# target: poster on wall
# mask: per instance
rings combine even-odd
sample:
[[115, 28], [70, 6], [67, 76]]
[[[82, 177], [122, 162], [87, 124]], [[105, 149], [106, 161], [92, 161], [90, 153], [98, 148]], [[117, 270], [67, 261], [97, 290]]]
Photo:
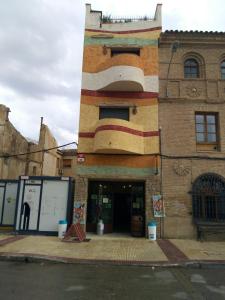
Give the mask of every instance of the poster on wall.
[[85, 208], [85, 204], [80, 202], [75, 202], [74, 205], [74, 213], [73, 211], [74, 217], [74, 221], [73, 223], [77, 224], [77, 223], [81, 224], [85, 224], [84, 216]]
[[153, 195], [152, 197], [153, 205], [154, 217], [165, 217], [165, 214], [163, 201], [162, 196], [158, 194], [159, 195]]

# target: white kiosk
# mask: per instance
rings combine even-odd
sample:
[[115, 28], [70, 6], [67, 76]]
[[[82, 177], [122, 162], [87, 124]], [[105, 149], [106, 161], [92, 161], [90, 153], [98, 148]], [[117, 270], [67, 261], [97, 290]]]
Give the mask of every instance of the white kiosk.
[[57, 234], [58, 230], [58, 224], [59, 220], [66, 220], [69, 225], [72, 219], [72, 211], [73, 195], [74, 183], [70, 177], [35, 177], [21, 176], [19, 182], [19, 189], [17, 201], [16, 231], [23, 233], [34, 233]]

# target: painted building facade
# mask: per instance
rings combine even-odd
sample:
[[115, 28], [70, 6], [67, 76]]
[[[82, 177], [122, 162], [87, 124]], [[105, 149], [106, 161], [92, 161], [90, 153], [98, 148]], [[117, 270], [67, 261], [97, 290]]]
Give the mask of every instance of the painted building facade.
[[167, 31], [161, 34], [159, 45], [160, 89], [159, 106], [159, 123], [161, 127], [162, 157], [162, 189], [165, 205], [164, 238], [192, 238], [196, 236], [197, 228], [202, 225], [209, 226], [223, 224], [225, 220], [225, 98], [225, 33], [210, 32]]
[[161, 30], [161, 5], [157, 5], [155, 15], [153, 19], [144, 18], [139, 20], [115, 20], [102, 16], [102, 12], [92, 10], [89, 3], [86, 7], [86, 17], [84, 43], [82, 83], [80, 106], [80, 115], [77, 172], [75, 195], [75, 201], [85, 205], [85, 213], [83, 222], [86, 226], [87, 231], [95, 231], [98, 220], [102, 218], [105, 225], [105, 232], [125, 231], [130, 232], [135, 231], [135, 222], [144, 236], [146, 224], [152, 216], [152, 205], [151, 198], [153, 194], [160, 192], [160, 174], [158, 111], [158, 40]]

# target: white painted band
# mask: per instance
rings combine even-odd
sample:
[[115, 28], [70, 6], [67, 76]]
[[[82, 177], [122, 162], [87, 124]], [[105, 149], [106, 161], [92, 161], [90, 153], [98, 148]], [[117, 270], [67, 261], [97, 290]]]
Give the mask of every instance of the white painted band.
[[154, 92], [158, 92], [159, 89], [158, 76], [144, 76], [143, 70], [139, 68], [130, 66], [115, 66], [106, 70], [96, 73], [87, 73], [83, 72], [82, 77], [82, 89], [93, 90], [95, 91], [100, 90], [110, 90], [131, 91], [139, 91]]

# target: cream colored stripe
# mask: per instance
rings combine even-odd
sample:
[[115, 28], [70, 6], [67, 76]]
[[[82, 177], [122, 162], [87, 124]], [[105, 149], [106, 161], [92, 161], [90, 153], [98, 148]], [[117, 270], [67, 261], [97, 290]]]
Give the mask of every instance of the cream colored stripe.
[[[96, 73], [87, 73], [83, 72], [82, 77], [82, 89], [88, 90], [92, 90], [96, 91], [98, 90], [110, 88], [115, 90], [121, 86], [124, 90], [130, 91], [138, 89], [137, 91], [156, 92], [159, 90], [158, 83], [158, 76], [155, 75], [151, 76], [144, 76], [144, 72], [140, 68], [128, 66], [115, 66], [103, 71]], [[126, 81], [127, 85], [123, 83]]]

